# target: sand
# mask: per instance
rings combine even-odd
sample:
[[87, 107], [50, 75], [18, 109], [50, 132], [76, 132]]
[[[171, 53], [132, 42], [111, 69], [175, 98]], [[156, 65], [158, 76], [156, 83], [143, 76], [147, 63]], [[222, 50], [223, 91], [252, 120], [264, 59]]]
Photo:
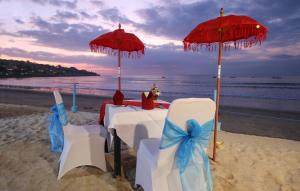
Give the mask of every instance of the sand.
[[[12, 89], [2, 88], [0, 85], [0, 103], [20, 105], [27, 105], [41, 107], [48, 108], [55, 103], [54, 97], [52, 92], [42, 92], [34, 91], [23, 89]], [[101, 103], [103, 99], [110, 99], [110, 98], [102, 96], [88, 95], [77, 95], [76, 100], [77, 98], [77, 101], [78, 109], [82, 111], [97, 112]], [[63, 93], [64, 103], [67, 108], [70, 108], [72, 104], [72, 95]]]
[[[39, 190], [125, 190], [133, 190], [131, 185], [134, 181], [135, 163], [135, 157], [130, 155], [127, 151], [123, 151], [123, 163], [126, 177], [119, 180], [112, 178], [111, 171], [105, 173], [99, 169], [91, 167], [81, 167], [74, 169], [68, 173], [59, 181], [56, 179], [58, 171], [58, 162], [59, 154], [50, 152], [49, 148], [50, 144], [47, 130], [49, 113], [45, 108], [4, 104], [0, 104], [0, 110], [6, 110], [0, 119], [0, 190], [28, 190], [32, 191]], [[211, 164], [215, 191], [254, 190], [264, 190], [269, 191], [284, 190], [288, 191], [299, 190], [300, 186], [300, 142], [290, 140], [232, 133], [222, 131], [221, 138], [225, 144], [223, 149], [218, 151], [218, 155], [217, 162]], [[76, 124], [97, 124], [98, 113], [80, 112], [76, 114], [69, 113], [71, 123]], [[109, 162], [112, 158], [111, 154], [107, 154], [108, 168], [111, 169]]]
[[[62, 181], [57, 181], [58, 165], [59, 154], [50, 152], [49, 148], [50, 144], [47, 128], [48, 128], [48, 122], [49, 112], [36, 112], [33, 114], [26, 114], [16, 117], [0, 118], [0, 165], [0, 190], [26, 190], [30, 191], [37, 190], [131, 190], [130, 182], [123, 180], [118, 180], [113, 179], [110, 172], [105, 173], [96, 168], [90, 167], [81, 167], [73, 170], [65, 176]], [[71, 123], [79, 125], [84, 124], [96, 124], [97, 118], [97, 114], [84, 112], [80, 112], [76, 114], [69, 113]], [[35, 108], [21, 105], [20, 109], [24, 110], [34, 110]], [[5, 108], [11, 107], [15, 109], [19, 106], [6, 105]], [[0, 108], [5, 107], [1, 103]]]
[[214, 182], [215, 190], [225, 191], [226, 190], [230, 191], [239, 190], [252, 191], [250, 190], [278, 191], [282, 190], [287, 191], [295, 191], [300, 189], [300, 142], [280, 139], [236, 134], [223, 132], [221, 136], [222, 136], [225, 143], [225, 148], [218, 152], [218, 163], [211, 165], [214, 177]]

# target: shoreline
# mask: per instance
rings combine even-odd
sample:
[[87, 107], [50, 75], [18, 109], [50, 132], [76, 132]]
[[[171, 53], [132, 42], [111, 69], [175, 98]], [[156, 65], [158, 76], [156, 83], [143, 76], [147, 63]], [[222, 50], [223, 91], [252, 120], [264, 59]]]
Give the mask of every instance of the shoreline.
[[[282, 114], [285, 116], [293, 116], [298, 117], [299, 121], [300, 119], [300, 109], [298, 112], [298, 109], [291, 111], [293, 110], [275, 109], [268, 109], [264, 108], [256, 107], [258, 105], [254, 104], [250, 104], [241, 106], [236, 104], [232, 104], [230, 105], [225, 103], [221, 103], [220, 107], [221, 113], [223, 109], [224, 110], [250, 110], [256, 113], [259, 112], [267, 112], [275, 114], [278, 113]], [[52, 91], [36, 90], [33, 89], [35, 88], [29, 87], [27, 88], [23, 86], [17, 87], [19, 86], [0, 85], [0, 103], [9, 103], [14, 104], [17, 102], [12, 102], [10, 97], [8, 101], [3, 99], [8, 97], [3, 95], [6, 93], [12, 94], [17, 93], [37, 95], [46, 95], [47, 99], [49, 99], [50, 94], [52, 97]], [[103, 99], [112, 99], [112, 96], [95, 95], [91, 94], [83, 94], [77, 93], [76, 95], [76, 99], [79, 98], [79, 100], [86, 98], [91, 98], [93, 102], [95, 99], [99, 99], [100, 103], [101, 103]], [[66, 105], [71, 106], [72, 96], [72, 93], [68, 93], [62, 92], [60, 93], [66, 97], [67, 97], [65, 101], [64, 99]], [[40, 106], [44, 107], [47, 106], [51, 106], [48, 100], [48, 105], [46, 104], [42, 104], [35, 102], [33, 102], [34, 106]], [[237, 98], [237, 102], [241, 102], [240, 101], [245, 99], [250, 100], [256, 98]], [[221, 102], [226, 102], [227, 97], [221, 97]], [[135, 99], [133, 98], [126, 98], [125, 96], [125, 99]], [[84, 110], [85, 112], [85, 108], [81, 108]], [[53, 96], [53, 100], [54, 102], [54, 98]], [[285, 100], [283, 101], [287, 101], [289, 100]], [[23, 105], [27, 105], [29, 104], [25, 104]]]
[[[32, 78], [51, 78], [56, 77], [54, 78], [65, 77], [86, 77], [97, 76], [101, 76], [101, 74], [96, 74], [98, 75], [80, 75], [76, 76], [78, 75], [67, 76], [69, 75], [65, 76], [29, 76], [13, 77], [4, 77], [0, 76], [0, 80], [2, 79], [6, 80], [13, 79], [21, 79], [25, 78], [23, 79]], [[5, 85], [0, 85], [3, 86], [7, 86]], [[9, 84], [8, 86], [10, 86]]]
[[[253, 109], [257, 110], [282, 112], [287, 113], [296, 113], [300, 114], [300, 100], [290, 99], [272, 99], [261, 97], [230, 96], [226, 95], [221, 95], [221, 99], [220, 101], [221, 107], [229, 108], [229, 107]], [[41, 87], [43, 86], [38, 87], [11, 85], [0, 85], [0, 91], [2, 90], [6, 91], [10, 90], [25, 91], [40, 92], [47, 93], [52, 92], [55, 88], [67, 95], [71, 95], [72, 89], [71, 85], [68, 87]], [[114, 93], [114, 90], [106, 89], [100, 90], [102, 89], [96, 89], [97, 93], [93, 91], [93, 93], [89, 92], [90, 90], [86, 91], [85, 89], [80, 89], [80, 87], [77, 91], [77, 95], [82, 96], [103, 97], [107, 98]], [[125, 100], [126, 99], [139, 99], [138, 93], [132, 94], [132, 90], [123, 90], [125, 94]], [[170, 102], [175, 99], [177, 99], [177, 97], [173, 95], [168, 95], [164, 94], [160, 96], [160, 99]], [[197, 97], [208, 97], [212, 98], [213, 95], [205, 95], [191, 96], [185, 95], [180, 98]], [[126, 97], [126, 96], [130, 95], [132, 97]]]
[[[286, 139], [300, 141], [300, 112], [288, 112], [250, 108], [245, 107], [225, 106], [221, 106], [220, 113], [220, 121], [222, 122], [221, 129], [228, 132], [235, 133], [260, 136]], [[0, 88], [0, 110], [5, 110], [3, 105], [11, 104], [15, 106], [34, 107], [40, 108], [41, 111], [49, 112], [51, 107], [55, 102], [52, 92], [41, 92], [29, 90], [22, 90], [4, 89]], [[103, 100], [112, 98], [108, 97], [91, 95], [78, 95], [77, 98], [78, 111], [91, 112], [99, 115], [100, 106]], [[70, 110], [72, 103], [72, 95], [70, 94], [62, 93], [66, 109]], [[8, 113], [15, 113], [13, 112], [0, 112], [0, 118], [13, 114], [6, 114]], [[14, 111], [19, 112], [26, 114], [26, 109], [23, 111]]]

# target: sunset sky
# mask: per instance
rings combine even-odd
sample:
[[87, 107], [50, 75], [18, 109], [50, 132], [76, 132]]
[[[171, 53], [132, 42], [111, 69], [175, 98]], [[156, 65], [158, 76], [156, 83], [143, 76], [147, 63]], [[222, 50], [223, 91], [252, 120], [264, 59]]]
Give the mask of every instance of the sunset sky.
[[223, 75], [266, 75], [270, 76], [285, 75], [300, 75], [300, 0], [245, 0], [241, 1], [227, 0], [120, 0], [101, 1], [97, 0], [0, 0], [0, 57], [7, 59], [31, 60], [40, 63], [78, 67], [104, 74], [116, 74], [117, 58], [113, 56], [90, 52], [88, 44], [91, 40], [104, 33], [116, 29], [120, 22], [125, 31], [135, 33], [146, 45], [145, 57], [138, 59], [123, 59], [122, 63], [125, 75], [148, 74], [170, 75], [175, 74], [216, 74], [217, 52], [210, 52], [203, 50], [196, 53], [183, 51], [182, 39], [200, 22], [219, 16], [219, 8], [224, 7], [225, 14], [247, 15], [255, 19], [267, 27], [269, 31], [267, 41], [261, 46], [257, 46], [247, 49], [233, 50], [224, 54]]

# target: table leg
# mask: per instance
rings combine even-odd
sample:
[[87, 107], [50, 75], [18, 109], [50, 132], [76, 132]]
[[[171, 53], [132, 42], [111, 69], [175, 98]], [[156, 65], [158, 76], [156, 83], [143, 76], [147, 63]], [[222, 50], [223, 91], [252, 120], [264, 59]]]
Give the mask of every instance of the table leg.
[[115, 129], [113, 130], [114, 134], [114, 177], [117, 177], [121, 175], [121, 143], [120, 139], [117, 134], [116, 130]]

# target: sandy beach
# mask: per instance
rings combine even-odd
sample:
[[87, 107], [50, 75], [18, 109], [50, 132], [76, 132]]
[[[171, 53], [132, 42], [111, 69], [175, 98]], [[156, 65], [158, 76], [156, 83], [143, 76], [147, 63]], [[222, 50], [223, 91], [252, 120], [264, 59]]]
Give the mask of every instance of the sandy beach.
[[[119, 180], [112, 178], [111, 171], [112, 154], [107, 154], [107, 165], [110, 171], [105, 173], [94, 167], [81, 167], [74, 169], [59, 181], [56, 180], [58, 169], [58, 162], [59, 154], [53, 153], [49, 150], [50, 143], [47, 129], [48, 127], [49, 107], [55, 102], [51, 93], [46, 93], [0, 89], [0, 167], [1, 171], [0, 182], [0, 190], [121, 190], [133, 190], [132, 186], [135, 174], [135, 162], [134, 151], [122, 151], [125, 177]], [[299, 113], [267, 111], [248, 108], [222, 107], [221, 111], [222, 131], [220, 135], [225, 144], [223, 149], [219, 150], [217, 162], [211, 164], [214, 186], [214, 190], [219, 191], [248, 190], [278, 190], [295, 191], [300, 189], [300, 150]], [[97, 124], [99, 107], [103, 98], [95, 96], [78, 96], [79, 112], [75, 114], [69, 113], [71, 124]], [[63, 95], [67, 109], [70, 108], [71, 95]]]

